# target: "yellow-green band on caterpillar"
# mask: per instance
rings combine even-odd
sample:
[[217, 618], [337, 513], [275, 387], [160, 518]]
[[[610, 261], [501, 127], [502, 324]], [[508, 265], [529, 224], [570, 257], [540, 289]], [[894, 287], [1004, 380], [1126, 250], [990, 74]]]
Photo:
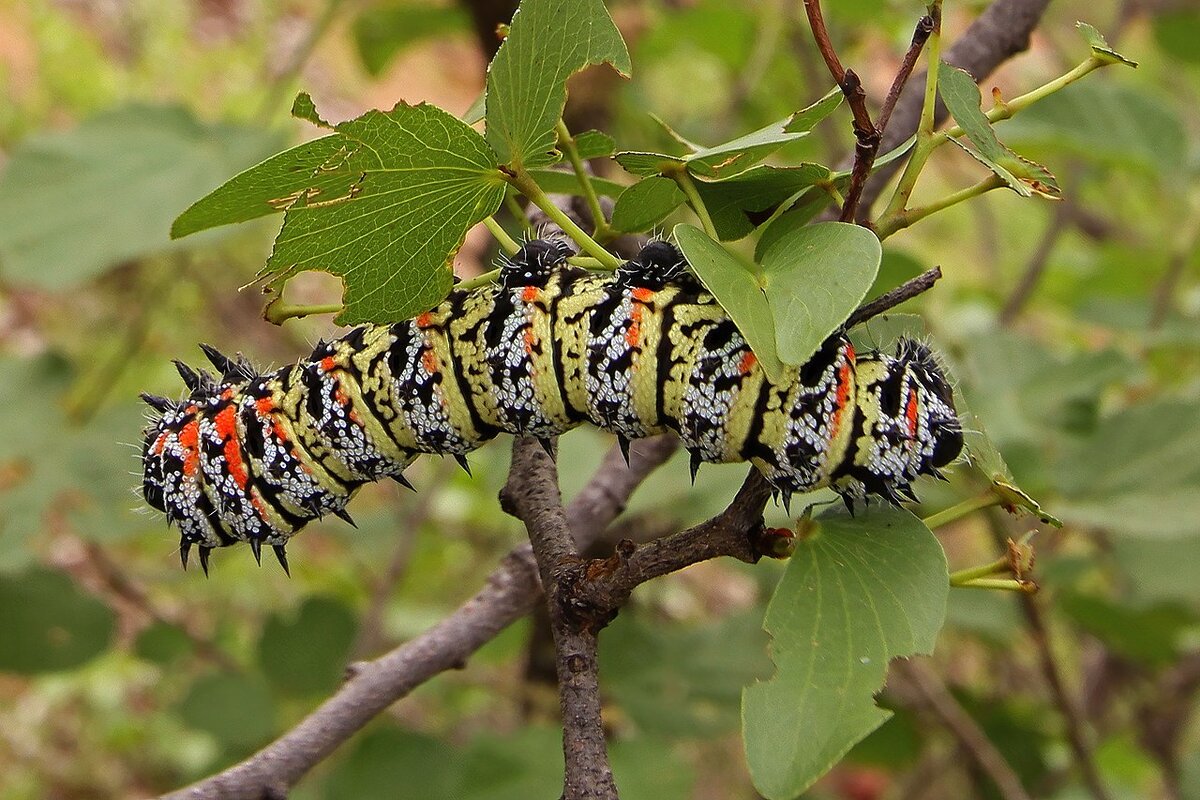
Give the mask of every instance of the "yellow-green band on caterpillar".
[[220, 377], [178, 365], [191, 394], [181, 402], [146, 397], [162, 415], [144, 432], [144, 498], [180, 528], [182, 559], [197, 545], [205, 568], [211, 548], [246, 541], [258, 557], [264, 544], [271, 545], [286, 567], [283, 546], [307, 522], [331, 512], [347, 519], [344, 508], [359, 485], [386, 477], [404, 481], [402, 472], [420, 453], [463, 455], [501, 432], [547, 438], [589, 421], [626, 441], [674, 430], [693, 455], [693, 463], [750, 461], [785, 496], [829, 485], [850, 502], [873, 494], [894, 502], [911, 497], [911, 481], [951, 462], [963, 447], [950, 386], [930, 350], [918, 342], [902, 341], [895, 354], [857, 354], [847, 338], [835, 333], [805, 365], [771, 382], [732, 321], [692, 275], [677, 248], [655, 241], [614, 274], [596, 274], [565, 265], [570, 251], [562, 241], [533, 240], [502, 267], [500, 283], [465, 291], [455, 290], [442, 304], [410, 321], [356, 328], [337, 341], [320, 344], [307, 359], [264, 376], [205, 347]]

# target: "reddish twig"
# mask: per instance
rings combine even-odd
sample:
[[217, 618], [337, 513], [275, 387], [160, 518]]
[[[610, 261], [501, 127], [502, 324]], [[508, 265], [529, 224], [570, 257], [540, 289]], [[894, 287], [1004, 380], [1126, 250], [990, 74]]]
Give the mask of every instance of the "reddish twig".
[[911, 75], [920, 54], [936, 26], [936, 22], [932, 16], [926, 15], [919, 20], [915, 28], [910, 44], [890, 89], [877, 121], [876, 128], [881, 138], [885, 133], [899, 97]]
[[866, 96], [860, 78], [852, 69], [844, 69], [831, 42], [821, 11], [819, 0], [804, 0], [805, 11], [818, 48], [830, 72], [846, 99], [852, 113], [856, 146], [850, 186], [847, 192], [840, 216], [843, 222], [854, 222], [860, 196], [874, 161], [881, 139], [880, 134], [870, 117], [866, 104]]

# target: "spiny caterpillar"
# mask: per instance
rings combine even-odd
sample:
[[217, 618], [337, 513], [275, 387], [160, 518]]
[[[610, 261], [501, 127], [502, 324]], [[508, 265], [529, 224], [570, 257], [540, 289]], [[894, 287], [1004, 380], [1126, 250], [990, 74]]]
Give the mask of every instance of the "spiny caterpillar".
[[917, 341], [901, 340], [895, 354], [858, 355], [843, 333], [833, 334], [807, 364], [770, 381], [732, 320], [695, 278], [682, 254], [667, 242], [653, 242], [613, 274], [590, 272], [565, 264], [572, 251], [560, 240], [532, 240], [502, 266], [499, 283], [469, 290], [455, 289], [439, 306], [405, 322], [357, 327], [337, 341], [319, 343], [308, 359], [265, 375], [202, 344], [220, 377], [174, 362], [191, 393], [181, 401], [142, 395], [161, 415], [144, 431], [144, 499], [180, 528], [182, 562], [195, 544], [206, 572], [211, 549], [245, 540], [260, 561], [262, 545], [271, 545], [286, 571], [285, 543], [309, 521], [329, 513], [350, 521], [344, 507], [361, 484], [389, 477], [408, 486], [402, 472], [420, 453], [449, 454], [459, 459], [501, 432], [548, 439], [587, 421], [616, 435], [624, 448], [632, 440], [674, 430], [691, 453], [693, 475], [701, 462], [752, 462], [787, 502], [792, 493], [830, 485], [849, 504], [875, 494], [893, 503], [914, 498], [909, 484], [920, 474], [936, 475], [960, 453], [963, 441], [949, 383], [929, 349]]

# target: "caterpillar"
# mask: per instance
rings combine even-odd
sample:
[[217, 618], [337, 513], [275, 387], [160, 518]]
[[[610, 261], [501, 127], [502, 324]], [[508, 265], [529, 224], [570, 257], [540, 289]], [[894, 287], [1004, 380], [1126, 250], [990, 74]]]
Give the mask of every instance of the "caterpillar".
[[502, 265], [498, 282], [471, 290], [455, 289], [440, 305], [408, 321], [357, 327], [338, 340], [319, 343], [307, 359], [262, 375], [240, 355], [233, 359], [201, 344], [218, 375], [174, 362], [190, 393], [180, 401], [143, 394], [157, 414], [144, 431], [142, 452], [144, 500], [180, 529], [183, 567], [195, 545], [206, 574], [212, 549], [246, 541], [259, 562], [263, 545], [270, 545], [286, 571], [286, 543], [314, 518], [332, 513], [352, 523], [344, 507], [361, 485], [388, 477], [409, 486], [402, 471], [421, 453], [453, 455], [466, 467], [465, 454], [502, 432], [548, 440], [586, 421], [616, 435], [624, 449], [631, 440], [674, 430], [692, 455], [692, 475], [702, 462], [751, 462], [787, 502], [792, 494], [829, 485], [850, 505], [875, 495], [893, 503], [915, 499], [910, 484], [920, 474], [936, 475], [962, 451], [963, 439], [950, 384], [929, 347], [915, 340], [900, 340], [894, 353], [858, 354], [844, 332], [835, 332], [806, 364], [770, 381], [732, 320], [695, 277], [681, 252], [668, 242], [653, 241], [613, 273], [590, 272], [565, 263], [573, 250], [561, 239], [534, 239]]

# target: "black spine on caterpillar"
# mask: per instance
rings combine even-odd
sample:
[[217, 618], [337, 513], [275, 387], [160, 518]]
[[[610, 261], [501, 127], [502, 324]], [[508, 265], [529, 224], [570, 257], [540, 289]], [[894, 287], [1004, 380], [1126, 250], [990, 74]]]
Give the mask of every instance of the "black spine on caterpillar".
[[698, 463], [749, 461], [784, 495], [829, 485], [849, 500], [878, 496], [894, 502], [911, 497], [911, 482], [920, 474], [937, 475], [963, 448], [950, 385], [927, 346], [904, 340], [894, 355], [857, 353], [844, 335], [833, 335], [807, 364], [771, 382], [732, 321], [692, 275], [682, 254], [667, 242], [653, 242], [615, 274], [590, 273], [564, 263], [571, 251], [562, 241], [532, 240], [502, 266], [500, 282], [468, 291], [455, 289], [443, 303], [409, 321], [358, 327], [336, 341], [319, 344], [307, 360], [260, 375], [241, 358], [231, 359], [205, 347], [220, 377], [178, 365], [190, 393], [181, 401], [146, 398], [160, 415], [144, 433], [144, 498], [180, 528], [182, 558], [196, 545], [206, 567], [211, 548], [246, 541], [257, 557], [266, 544], [283, 560], [286, 541], [311, 520], [331, 513], [347, 519], [345, 506], [359, 486], [388, 476], [405, 483], [402, 470], [423, 452], [461, 457], [501, 432], [547, 438], [588, 421], [626, 441], [675, 430]]

